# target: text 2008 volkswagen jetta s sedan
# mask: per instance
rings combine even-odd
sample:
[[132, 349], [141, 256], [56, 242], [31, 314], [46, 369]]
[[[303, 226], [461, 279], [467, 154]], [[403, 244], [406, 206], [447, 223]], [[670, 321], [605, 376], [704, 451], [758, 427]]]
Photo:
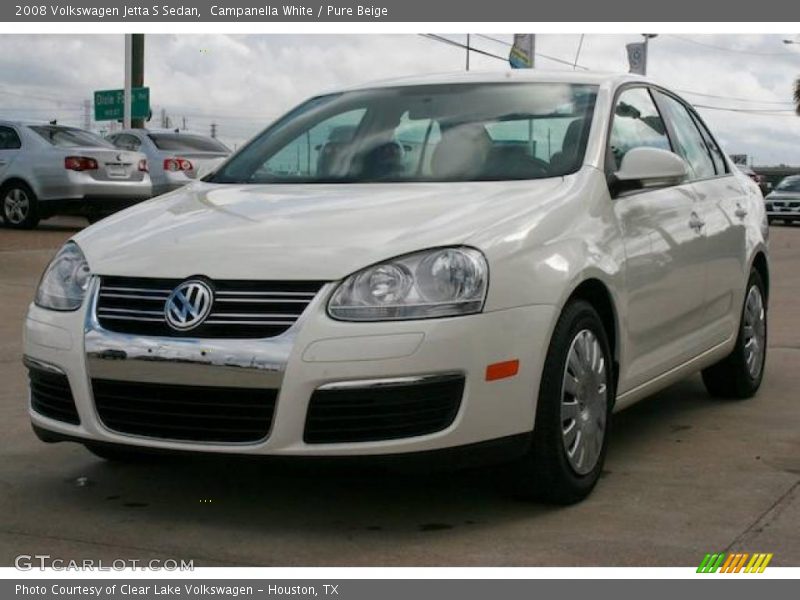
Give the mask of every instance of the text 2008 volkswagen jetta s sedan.
[[30, 415], [43, 441], [77, 440], [105, 458], [126, 458], [146, 449], [285, 456], [388, 455], [459, 449], [476, 456], [489, 447], [515, 459], [516, 484], [530, 495], [558, 502], [574, 502], [590, 492], [602, 467], [612, 413], [699, 369], [711, 394], [745, 398], [758, 390], [765, 365], [768, 270], [764, 205], [756, 186], [733, 168], [704, 123], [689, 105], [665, 88], [630, 76], [537, 73], [452, 76], [390, 82], [314, 97], [273, 124], [202, 181], [119, 214], [81, 232], [60, 250], [43, 276], [26, 321], [25, 360], [31, 374]]

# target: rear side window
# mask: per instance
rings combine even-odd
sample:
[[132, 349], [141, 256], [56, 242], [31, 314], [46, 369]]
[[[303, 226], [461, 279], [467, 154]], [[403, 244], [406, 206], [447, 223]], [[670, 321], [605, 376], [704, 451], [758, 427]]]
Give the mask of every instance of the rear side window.
[[648, 90], [644, 88], [634, 88], [623, 91], [620, 95], [614, 110], [613, 121], [610, 137], [610, 153], [613, 158], [615, 172], [619, 169], [623, 158], [628, 151], [640, 147], [647, 147], [671, 150], [670, 143], [664, 123]]
[[713, 160], [716, 172], [719, 176], [729, 172], [727, 166], [723, 153], [705, 125], [694, 112], [690, 113], [704, 140]]
[[80, 129], [57, 126], [33, 126], [29, 128], [53, 146], [65, 148], [84, 147], [114, 147], [108, 141], [92, 133]]
[[225, 145], [213, 138], [175, 133], [160, 134], [151, 132], [148, 136], [159, 150], [174, 152], [204, 152], [229, 153], [230, 151]]
[[16, 131], [9, 127], [0, 127], [0, 150], [4, 150], [17, 149], [21, 148], [21, 141]]
[[662, 106], [667, 120], [671, 125], [674, 132], [674, 138], [675, 151], [689, 163], [694, 179], [700, 179], [714, 176], [716, 171], [714, 162], [702, 136], [687, 108], [678, 100], [665, 94], [656, 91], [660, 106]]

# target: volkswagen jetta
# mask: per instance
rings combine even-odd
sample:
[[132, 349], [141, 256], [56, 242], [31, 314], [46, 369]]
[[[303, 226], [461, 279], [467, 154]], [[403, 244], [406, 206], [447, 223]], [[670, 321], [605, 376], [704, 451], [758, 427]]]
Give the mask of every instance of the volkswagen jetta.
[[675, 93], [640, 77], [580, 73], [513, 72], [414, 79], [369, 85], [314, 97], [269, 126], [206, 179], [113, 216], [75, 235], [48, 265], [27, 316], [24, 358], [30, 372], [30, 416], [43, 441], [76, 440], [104, 458], [123, 459], [156, 450], [292, 456], [355, 456], [459, 451], [512, 461], [515, 482], [523, 493], [555, 502], [577, 502], [593, 488], [603, 465], [612, 413], [698, 370], [711, 395], [744, 398], [757, 392], [764, 373], [769, 275], [764, 204], [756, 185], [734, 168], [697, 112]]

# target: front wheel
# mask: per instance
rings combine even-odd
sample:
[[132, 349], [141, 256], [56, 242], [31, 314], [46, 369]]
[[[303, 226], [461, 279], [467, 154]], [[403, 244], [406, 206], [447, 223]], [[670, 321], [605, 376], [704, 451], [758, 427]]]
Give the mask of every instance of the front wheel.
[[585, 301], [577, 300], [567, 305], [558, 321], [548, 350], [541, 381], [531, 448], [527, 456], [520, 460], [512, 472], [517, 488], [524, 496], [557, 504], [570, 504], [582, 500], [592, 491], [601, 473], [608, 442], [609, 425], [614, 396], [613, 364], [608, 338], [601, 320], [594, 308]]
[[12, 184], [3, 188], [0, 192], [0, 198], [2, 198], [2, 211], [3, 219], [6, 225], [12, 228], [21, 229], [32, 229], [38, 224], [39, 220], [38, 202], [36, 197], [32, 190], [26, 185], [20, 183], [18, 184]]
[[767, 309], [765, 288], [762, 278], [756, 270], [752, 270], [749, 278], [736, 344], [731, 354], [721, 361], [704, 370], [702, 376], [706, 389], [712, 396], [728, 398], [750, 398], [756, 393], [762, 382], [767, 350]]

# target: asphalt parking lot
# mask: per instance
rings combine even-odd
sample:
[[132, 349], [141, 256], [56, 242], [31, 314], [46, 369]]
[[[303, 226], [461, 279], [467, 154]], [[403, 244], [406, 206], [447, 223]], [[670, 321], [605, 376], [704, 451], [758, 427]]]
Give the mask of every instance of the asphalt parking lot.
[[44, 554], [67, 559], [193, 559], [197, 566], [257, 565], [262, 566], [503, 566], [526, 565], [573, 566], [696, 566], [706, 552], [733, 550], [774, 553], [773, 565], [800, 566], [800, 226], [774, 226], [771, 233], [772, 287], [767, 375], [757, 398], [738, 402], [711, 400], [697, 375], [617, 415], [603, 478], [592, 496], [580, 505], [558, 508], [526, 503], [509, 497], [493, 482], [494, 469], [455, 473], [414, 473], [348, 468], [285, 467], [248, 461], [167, 460], [135, 466], [106, 464], [75, 444], [44, 445], [32, 434], [27, 415], [27, 380], [21, 361], [21, 331], [24, 315], [42, 269], [57, 247], [84, 224], [81, 220], [55, 219], [28, 233], [0, 229], [0, 294], [3, 318], [0, 322], [0, 565], [10, 565], [19, 554]]

